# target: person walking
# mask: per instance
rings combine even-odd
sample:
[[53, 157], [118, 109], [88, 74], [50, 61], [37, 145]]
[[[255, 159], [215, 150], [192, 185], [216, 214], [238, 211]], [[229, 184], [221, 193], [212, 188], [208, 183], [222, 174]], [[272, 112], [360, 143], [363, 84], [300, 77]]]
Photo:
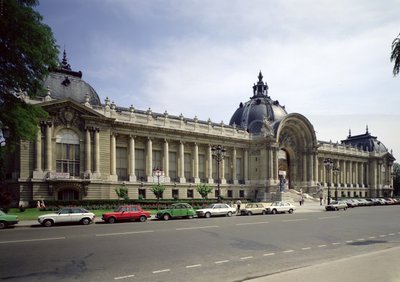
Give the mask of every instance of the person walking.
[[240, 208], [242, 203], [239, 198], [236, 203], [237, 207], [237, 214], [240, 214]]

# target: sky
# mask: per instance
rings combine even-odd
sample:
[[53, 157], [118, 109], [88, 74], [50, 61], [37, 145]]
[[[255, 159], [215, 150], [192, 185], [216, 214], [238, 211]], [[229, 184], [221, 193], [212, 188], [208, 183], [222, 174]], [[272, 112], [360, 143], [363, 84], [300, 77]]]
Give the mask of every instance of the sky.
[[289, 113], [301, 113], [313, 124], [318, 140], [338, 142], [347, 138], [351, 129], [351, 136], [365, 134], [367, 125], [370, 133], [382, 142], [400, 162], [400, 132], [398, 122], [400, 118], [400, 76], [394, 78], [390, 58], [392, 41], [400, 34], [399, 0], [284, 0], [167, 0], [84, 0], [41, 0], [36, 9], [43, 17], [43, 22], [51, 28], [61, 52], [65, 49], [71, 69], [83, 71], [83, 79], [95, 89], [103, 104], [106, 97], [121, 107], [133, 106], [137, 109], [163, 113], [167, 111], [170, 115], [183, 116], [227, 124], [240, 103], [248, 101], [253, 94], [252, 87], [261, 71], [268, 86], [270, 97], [284, 105]]

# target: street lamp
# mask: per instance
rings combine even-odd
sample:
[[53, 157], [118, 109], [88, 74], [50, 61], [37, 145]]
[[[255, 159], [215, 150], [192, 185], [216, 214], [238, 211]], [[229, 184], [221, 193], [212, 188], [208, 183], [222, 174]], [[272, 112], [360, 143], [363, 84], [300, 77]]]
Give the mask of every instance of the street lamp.
[[[335, 187], [335, 201], [339, 200], [338, 199], [338, 193], [337, 188], [338, 184], [336, 182]], [[337, 175], [337, 173], [341, 170], [337, 167], [333, 167], [332, 170], [335, 175], [336, 177]]]
[[158, 185], [160, 185], [160, 178], [163, 174], [163, 171], [162, 170], [158, 168], [154, 168], [153, 171], [153, 175], [154, 175], [156, 176], [158, 181]]
[[220, 145], [214, 146], [214, 144], [211, 148], [213, 158], [216, 160], [217, 164], [217, 183], [218, 195], [217, 200], [219, 204], [221, 201], [220, 180], [220, 174], [219, 176], [220, 168], [220, 162], [224, 159], [225, 155], [224, 155], [226, 151], [224, 147]]
[[[331, 174], [331, 170], [333, 170], [334, 173], [337, 173], [339, 170], [339, 168], [334, 167], [334, 163], [332, 159], [328, 158], [324, 160], [324, 164], [328, 172], [328, 205], [330, 204], [331, 192], [330, 190], [332, 178]], [[337, 200], [337, 187], [335, 187], [335, 200]]]

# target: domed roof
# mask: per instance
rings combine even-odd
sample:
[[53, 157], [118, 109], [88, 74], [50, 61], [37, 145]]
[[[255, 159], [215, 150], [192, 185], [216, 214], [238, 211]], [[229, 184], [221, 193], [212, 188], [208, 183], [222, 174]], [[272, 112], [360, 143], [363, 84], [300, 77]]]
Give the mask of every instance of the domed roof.
[[258, 83], [253, 85], [253, 95], [248, 102], [244, 103], [240, 103], [239, 108], [235, 112], [232, 117], [229, 124], [231, 125], [236, 124], [236, 126], [240, 127], [247, 130], [251, 133], [260, 133], [265, 121], [267, 121], [271, 125], [276, 122], [282, 120], [287, 114], [285, 107], [280, 105], [278, 101], [271, 99], [268, 95], [268, 85], [262, 81], [263, 77], [261, 71], [260, 72], [258, 78], [259, 79]]
[[77, 102], [82, 103], [86, 102], [85, 94], [89, 94], [89, 103], [92, 105], [101, 105], [99, 96], [93, 88], [87, 83], [82, 79], [82, 72], [72, 71], [70, 65], [68, 64], [65, 51], [62, 62], [60, 64], [59, 68], [51, 71], [49, 75], [44, 82], [44, 87], [50, 89], [50, 94], [52, 98], [60, 100], [69, 99]]
[[372, 152], [384, 153], [388, 152], [388, 150], [383, 143], [378, 140], [377, 137], [371, 135], [368, 131], [368, 126], [365, 134], [358, 135], [354, 136], [351, 136], [351, 131], [349, 131], [349, 135], [346, 140], [341, 140], [342, 144], [350, 145], [361, 149], [365, 151]]

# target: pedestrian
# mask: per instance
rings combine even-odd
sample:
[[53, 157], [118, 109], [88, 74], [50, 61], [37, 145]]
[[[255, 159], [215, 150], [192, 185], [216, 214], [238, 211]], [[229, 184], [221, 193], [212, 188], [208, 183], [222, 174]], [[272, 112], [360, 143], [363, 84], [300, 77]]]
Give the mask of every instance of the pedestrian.
[[236, 203], [237, 207], [237, 214], [241, 213], [240, 212], [240, 208], [242, 203], [239, 198]]
[[300, 197], [299, 201], [300, 207], [302, 204], [302, 197]]

